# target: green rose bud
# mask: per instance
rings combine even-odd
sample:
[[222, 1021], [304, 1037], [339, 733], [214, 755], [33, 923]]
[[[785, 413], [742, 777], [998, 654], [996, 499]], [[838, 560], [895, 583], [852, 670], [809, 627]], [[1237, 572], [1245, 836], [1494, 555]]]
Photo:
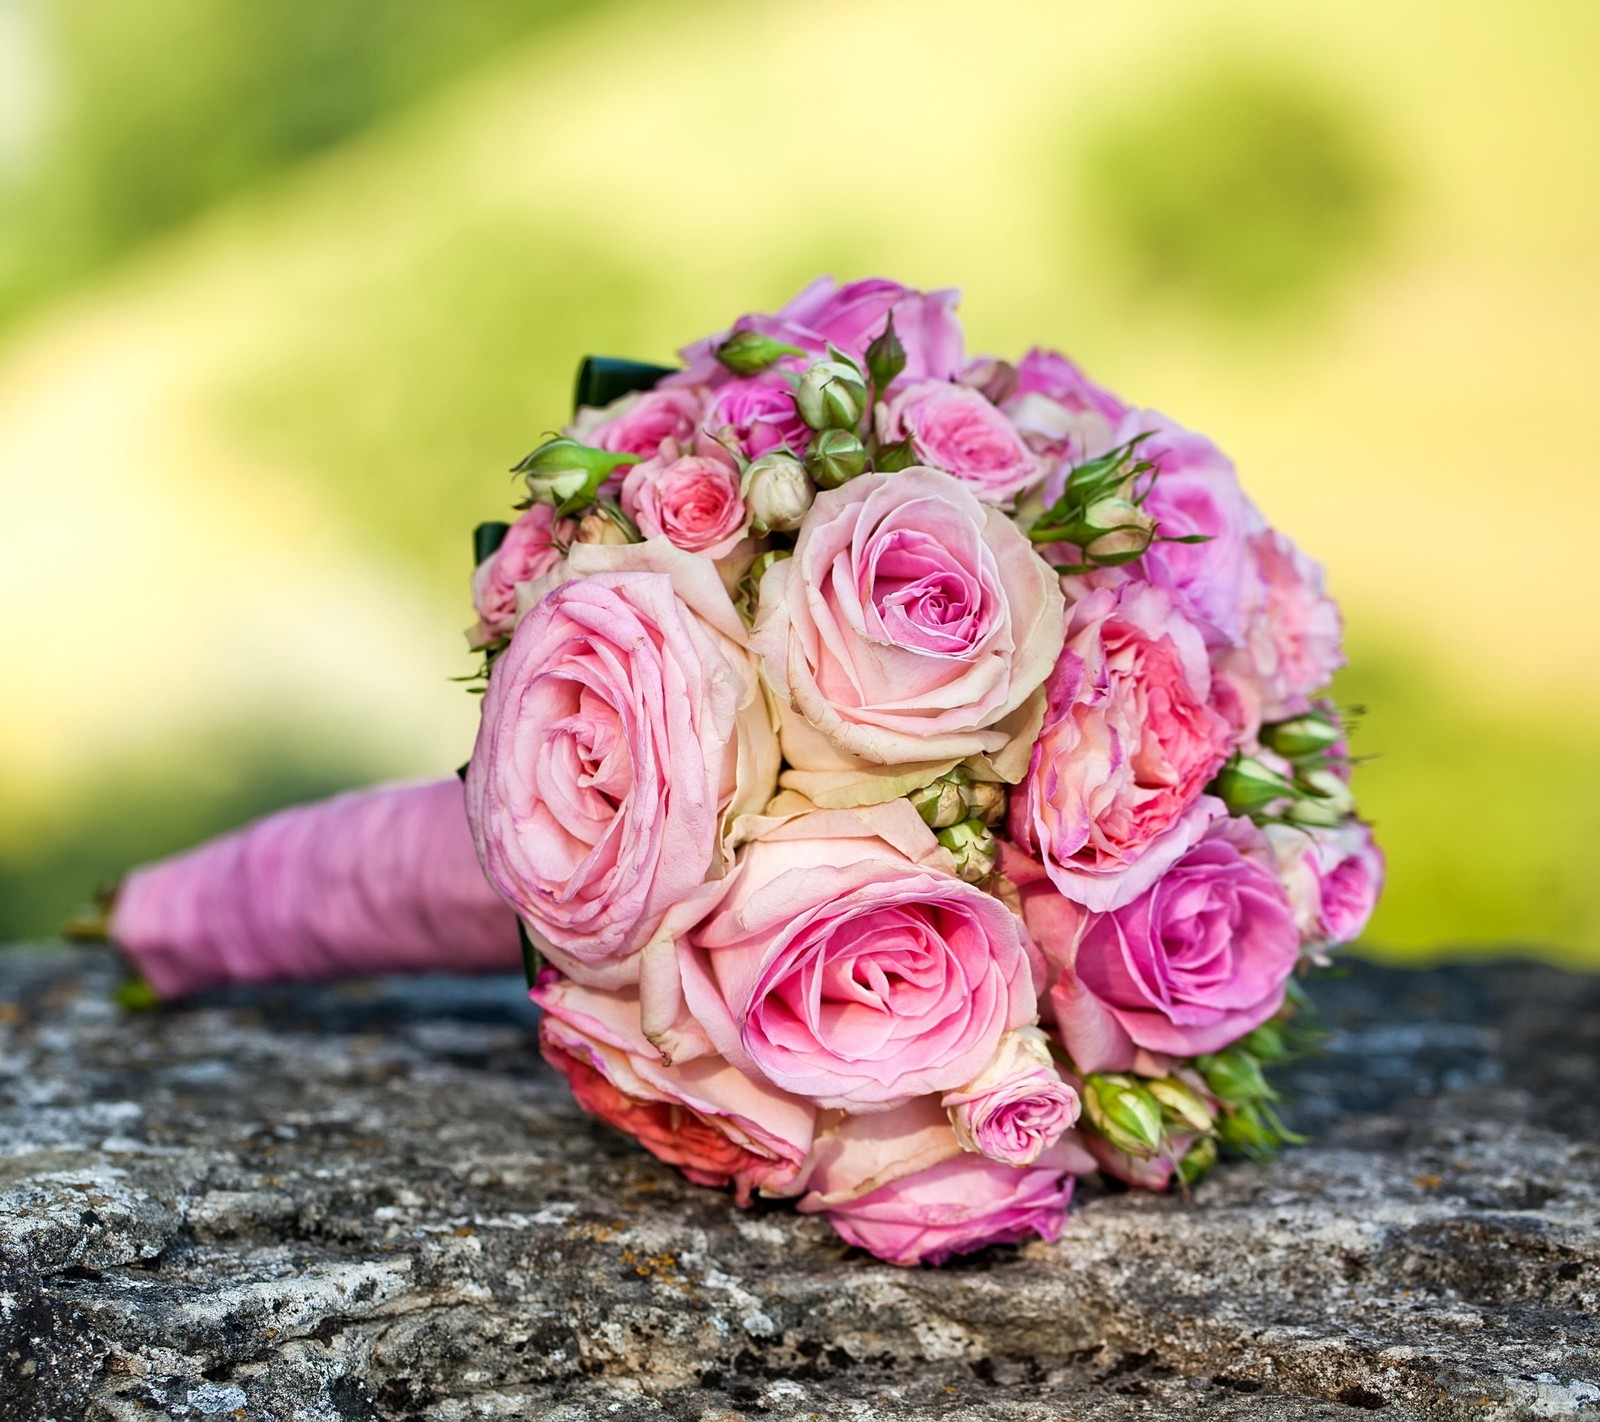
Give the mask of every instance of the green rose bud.
[[970, 883], [977, 883], [989, 877], [995, 866], [997, 850], [995, 836], [980, 820], [968, 818], [938, 831], [937, 839], [955, 858], [957, 876]]
[[732, 333], [715, 351], [716, 359], [726, 368], [737, 375], [749, 377], [767, 369], [783, 356], [805, 356], [804, 351], [752, 329], [742, 329]]
[[802, 420], [813, 430], [823, 431], [832, 429], [856, 431], [868, 406], [868, 392], [861, 370], [846, 358], [839, 357], [815, 362], [800, 377], [795, 394], [795, 403]]
[[884, 330], [868, 347], [865, 354], [866, 368], [874, 389], [880, 396], [904, 370], [907, 360], [907, 353], [894, 328], [893, 311], [887, 317]]
[[1210, 1130], [1215, 1120], [1215, 1112], [1210, 1102], [1197, 1091], [1179, 1079], [1170, 1077], [1149, 1080], [1145, 1087], [1162, 1108], [1165, 1121], [1176, 1128], [1206, 1132]]
[[1100, 500], [1090, 505], [1085, 511], [1081, 527], [1081, 537], [1070, 540], [1082, 548], [1086, 559], [1104, 566], [1113, 566], [1138, 559], [1147, 550], [1156, 532], [1157, 520], [1126, 498], [1115, 497]]
[[803, 463], [793, 455], [784, 451], [773, 451], [754, 460], [746, 468], [741, 480], [741, 493], [752, 518], [751, 530], [758, 535], [773, 531], [790, 531], [798, 528], [815, 497], [815, 489]]
[[806, 461], [806, 468], [818, 487], [825, 489], [837, 488], [863, 473], [867, 466], [867, 450], [857, 435], [846, 429], [823, 430], [813, 441], [811, 450]]
[[1219, 1154], [1216, 1139], [1209, 1134], [1198, 1139], [1182, 1157], [1178, 1164], [1179, 1179], [1186, 1185], [1194, 1185], [1206, 1176], [1216, 1164]]
[[757, 556], [746, 570], [737, 587], [734, 598], [734, 603], [747, 625], [753, 623], [759, 600], [760, 585], [765, 574], [772, 566], [792, 556], [792, 551], [784, 549], [771, 549]]
[[1148, 1158], [1160, 1150], [1164, 1137], [1161, 1107], [1149, 1091], [1132, 1076], [1119, 1075], [1091, 1075], [1086, 1078], [1081, 1096], [1084, 1110], [1093, 1129], [1114, 1147], [1131, 1155]]
[[1209, 788], [1211, 793], [1222, 799], [1232, 815], [1251, 816], [1258, 814], [1274, 802], [1285, 798], [1297, 799], [1300, 793], [1294, 783], [1255, 758], [1236, 753], [1218, 773]]
[[969, 814], [987, 825], [994, 825], [1004, 818], [1007, 808], [1008, 799], [1005, 786], [999, 783], [984, 781], [973, 781], [963, 790]]
[[592, 504], [600, 488], [617, 468], [641, 462], [641, 456], [627, 453], [618, 454], [588, 446], [566, 437], [558, 437], [544, 443], [523, 459], [512, 471], [524, 475], [530, 498], [535, 502], [553, 504], [560, 514], [576, 513]]
[[1248, 1102], [1274, 1099], [1275, 1094], [1263, 1075], [1256, 1059], [1236, 1046], [1216, 1054], [1198, 1059], [1196, 1063], [1209, 1088], [1220, 1101], [1230, 1105]]
[[958, 769], [918, 790], [912, 792], [906, 797], [929, 827], [938, 830], [952, 827], [968, 817], [967, 804], [963, 783], [966, 774]]
[[1292, 719], [1262, 726], [1259, 737], [1263, 745], [1290, 760], [1302, 760], [1321, 755], [1340, 743], [1345, 738], [1345, 730], [1338, 720], [1316, 712]]

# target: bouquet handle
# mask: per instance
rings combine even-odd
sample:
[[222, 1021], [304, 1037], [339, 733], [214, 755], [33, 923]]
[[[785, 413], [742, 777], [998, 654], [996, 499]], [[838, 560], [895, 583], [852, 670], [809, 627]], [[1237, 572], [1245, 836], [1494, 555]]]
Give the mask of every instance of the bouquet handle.
[[522, 964], [517, 918], [482, 875], [467, 820], [461, 782], [453, 777], [428, 783], [382, 785], [278, 812], [184, 853], [131, 870], [119, 887], [110, 911], [106, 934], [162, 999], [232, 983], [320, 979], [388, 972], [513, 972]]

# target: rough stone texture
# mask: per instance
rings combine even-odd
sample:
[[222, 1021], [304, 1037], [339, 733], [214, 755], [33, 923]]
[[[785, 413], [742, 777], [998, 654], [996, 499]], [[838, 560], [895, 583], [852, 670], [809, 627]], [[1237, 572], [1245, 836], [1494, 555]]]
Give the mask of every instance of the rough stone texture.
[[1348, 1418], [1366, 1410], [1433, 1420], [1600, 1416], [1600, 982], [1521, 963], [1405, 974], [1361, 966], [1315, 988], [1333, 1032], [1327, 1052], [1297, 1069], [1295, 1118], [1316, 1140], [1269, 1167], [1224, 1167], [1193, 1201], [1090, 1191], [1060, 1244], [994, 1250], [942, 1270], [898, 1271], [844, 1249], [823, 1223], [774, 1208], [741, 1213], [722, 1195], [694, 1187], [577, 1111], [534, 1052], [531, 1012], [512, 980], [431, 980], [231, 994], [194, 1006], [126, 1018], [108, 1000], [117, 973], [104, 953], [16, 951], [0, 954], [0, 1419], [268, 1418], [306, 1422], [384, 1418], [877, 1419]]

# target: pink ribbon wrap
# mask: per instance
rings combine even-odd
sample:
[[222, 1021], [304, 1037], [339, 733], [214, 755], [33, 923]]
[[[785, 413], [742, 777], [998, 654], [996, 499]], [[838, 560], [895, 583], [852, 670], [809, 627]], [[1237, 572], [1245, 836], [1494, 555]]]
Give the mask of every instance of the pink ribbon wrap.
[[233, 982], [318, 979], [388, 972], [512, 972], [522, 964], [516, 917], [483, 876], [474, 847], [458, 778], [429, 783], [384, 785], [284, 810], [179, 855], [134, 869], [125, 877], [112, 910], [108, 934], [161, 997], [169, 998]]

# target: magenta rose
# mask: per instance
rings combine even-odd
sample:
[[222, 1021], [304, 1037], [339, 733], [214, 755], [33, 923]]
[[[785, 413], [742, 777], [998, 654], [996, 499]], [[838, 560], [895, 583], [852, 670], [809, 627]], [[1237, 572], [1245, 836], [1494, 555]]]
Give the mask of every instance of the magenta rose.
[[543, 577], [562, 561], [562, 544], [570, 540], [574, 528], [570, 520], [556, 520], [550, 505], [535, 504], [519, 516], [498, 549], [477, 566], [472, 578], [473, 606], [480, 620], [468, 635], [474, 647], [488, 646], [510, 636], [518, 616], [517, 588]]
[[1037, 1026], [1025, 1026], [1007, 1035], [989, 1066], [965, 1087], [944, 1096], [941, 1103], [949, 1113], [951, 1125], [962, 1148], [1014, 1166], [1030, 1165], [1076, 1123], [1081, 1108], [1078, 1093], [1057, 1072], [1047, 1038]]
[[1317, 950], [1359, 939], [1369, 922], [1382, 887], [1385, 870], [1384, 856], [1373, 840], [1368, 826], [1356, 820], [1332, 829], [1272, 824], [1266, 828], [1304, 945]]
[[835, 1206], [822, 1206], [809, 1195], [799, 1203], [801, 1212], [823, 1211], [842, 1239], [896, 1265], [940, 1264], [949, 1258], [994, 1244], [1016, 1243], [1034, 1237], [1054, 1241], [1065, 1224], [1081, 1151], [1068, 1149], [1070, 1164], [1055, 1164], [1048, 1155], [1034, 1166], [1019, 1168], [969, 1153], [954, 1156]]
[[753, 640], [781, 709], [786, 759], [801, 770], [835, 770], [858, 761], [891, 766], [998, 751], [1014, 738], [1001, 724], [1045, 681], [1060, 645], [1065, 607], [1057, 578], [1011, 521], [948, 474], [920, 467], [891, 474], [867, 475], [818, 495], [799, 532], [793, 557], [775, 564], [763, 578]]
[[626, 395], [600, 409], [583, 409], [568, 429], [572, 436], [589, 445], [616, 453], [635, 454], [647, 459], [654, 457], [669, 440], [681, 445], [690, 442], [700, 416], [704, 392], [694, 388], [665, 386]]
[[1255, 533], [1249, 540], [1249, 551], [1265, 594], [1247, 629], [1245, 651], [1261, 699], [1262, 719], [1272, 722], [1304, 713], [1310, 707], [1312, 695], [1326, 687], [1336, 671], [1346, 664], [1342, 648], [1342, 623], [1338, 607], [1326, 594], [1322, 567], [1301, 552], [1287, 536], [1269, 529]]
[[481, 861], [490, 880], [522, 917], [535, 941], [568, 975], [596, 986], [619, 986], [637, 978], [636, 951], [666, 913], [719, 867], [722, 816], [761, 807], [774, 789], [778, 751], [741, 622], [710, 562], [657, 543], [620, 546], [574, 545], [566, 570], [577, 576], [554, 587], [527, 613], [492, 670], [466, 783], [468, 811]]
[[1041, 476], [1040, 465], [1009, 419], [978, 391], [967, 386], [934, 380], [905, 385], [886, 403], [879, 406], [876, 417], [879, 440], [887, 445], [909, 440], [915, 463], [942, 470], [958, 479], [982, 499], [997, 503], [1009, 500]]
[[906, 801], [897, 800], [860, 810], [812, 811], [767, 826], [756, 841], [743, 846], [713, 910], [677, 944], [684, 1007], [715, 1052], [786, 1091], [844, 1111], [880, 1110], [925, 1094], [956, 1090], [989, 1065], [1005, 1033], [1035, 1020], [1033, 979], [1020, 922], [998, 900], [953, 876], [949, 856]]
[[1047, 682], [1047, 711], [1025, 776], [1010, 801], [1010, 828], [1017, 845], [1038, 859], [1061, 894], [1098, 912], [1119, 907], [1141, 894], [1203, 832], [1205, 820], [1187, 814], [1228, 754], [1231, 727], [1210, 703], [1210, 671], [1203, 639], [1165, 590], [1131, 580], [1114, 587], [1073, 584], [1082, 594], [1071, 608], [1065, 645]]
[[1277, 876], [1272, 849], [1262, 832], [1246, 820], [1217, 818], [1201, 838], [1140, 898], [1108, 914], [1087, 913], [1037, 885], [1022, 891], [1024, 917], [1055, 977], [1049, 1000], [1064, 1045], [1080, 1072], [1137, 1070], [1140, 1052], [1181, 1058], [1217, 1051], [1272, 1017], [1282, 1005], [1286, 982], [1298, 959], [1300, 942], [1289, 900]]
[[897, 336], [907, 353], [902, 380], [954, 380], [964, 365], [964, 337], [955, 312], [961, 293], [952, 289], [923, 293], [884, 278], [869, 278], [842, 285], [825, 276], [813, 282], [776, 313], [780, 320], [813, 333], [860, 362], [872, 341], [883, 332], [892, 311]]
[[678, 549], [716, 559], [731, 553], [748, 531], [750, 520], [741, 495], [739, 470], [731, 455], [712, 441], [703, 442], [697, 453], [678, 455], [674, 446], [628, 469], [621, 486], [622, 508], [646, 538], [664, 537]]
[[566, 1078], [580, 1106], [636, 1138], [657, 1157], [678, 1168], [695, 1183], [716, 1187], [733, 1185], [740, 1204], [749, 1204], [753, 1193], [783, 1194], [795, 1183], [812, 1147], [815, 1112], [810, 1105], [745, 1075], [715, 1057], [703, 1057], [679, 1067], [663, 1066], [659, 1054], [640, 1032], [637, 990], [606, 991], [582, 986], [546, 968], [529, 996], [544, 1010], [540, 1025], [542, 1055]]
[[716, 388], [707, 402], [702, 419], [703, 429], [719, 439], [729, 434], [747, 457], [753, 459], [782, 447], [803, 456], [812, 434], [799, 416], [792, 391], [783, 378], [769, 375], [732, 379]]

